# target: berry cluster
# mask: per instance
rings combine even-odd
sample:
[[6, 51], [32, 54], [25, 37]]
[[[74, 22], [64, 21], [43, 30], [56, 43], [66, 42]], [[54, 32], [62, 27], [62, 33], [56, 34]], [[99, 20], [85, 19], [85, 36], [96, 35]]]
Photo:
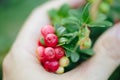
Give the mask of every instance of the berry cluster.
[[55, 30], [53, 26], [49, 25], [46, 26], [41, 29], [41, 33], [43, 37], [44, 38], [41, 38], [38, 42], [37, 52], [37, 56], [39, 60], [45, 69], [46, 70], [49, 72], [53, 72], [59, 74], [65, 73], [64, 72], [64, 67], [67, 67], [69, 64], [69, 58], [65, 56], [65, 52], [64, 48], [60, 47], [62, 46], [57, 46], [58, 42], [58, 38], [56, 34], [55, 35]]

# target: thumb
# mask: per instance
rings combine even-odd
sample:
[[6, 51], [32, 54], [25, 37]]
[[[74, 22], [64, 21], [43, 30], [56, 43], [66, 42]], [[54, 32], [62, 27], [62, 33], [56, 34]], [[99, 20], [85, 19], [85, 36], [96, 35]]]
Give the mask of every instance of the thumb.
[[112, 28], [108, 30], [108, 31], [103, 34], [103, 36], [101, 36], [99, 40], [97, 42], [94, 47], [95, 52], [98, 52], [105, 55], [106, 56], [107, 56], [113, 60], [117, 63], [120, 64], [120, 51], [119, 53], [120, 47], [120, 23], [118, 24], [117, 24]]

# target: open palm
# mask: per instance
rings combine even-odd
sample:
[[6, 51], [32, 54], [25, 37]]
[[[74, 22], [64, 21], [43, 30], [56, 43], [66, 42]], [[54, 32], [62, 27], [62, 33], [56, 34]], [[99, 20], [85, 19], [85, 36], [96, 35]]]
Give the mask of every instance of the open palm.
[[[94, 49], [95, 49], [96, 55], [92, 58], [79, 66], [73, 70], [64, 74], [60, 75], [52, 74], [44, 70], [42, 66], [40, 64], [36, 57], [36, 55], [37, 41], [40, 36], [40, 31], [41, 27], [46, 25], [51, 23], [47, 14], [47, 11], [52, 8], [59, 8], [62, 4], [66, 2], [67, 2], [68, 4], [69, 0], [64, 0], [58, 1], [52, 0], [38, 8], [34, 10], [23, 27], [11, 49], [4, 61], [3, 70], [3, 80], [107, 80], [108, 78], [115, 69], [120, 63], [118, 59], [120, 58], [120, 56], [120, 53], [115, 54], [119, 56], [118, 56], [114, 58], [119, 58], [114, 60], [113, 58], [109, 57], [105, 54], [104, 53], [109, 53], [105, 51], [102, 52], [103, 49], [101, 48], [100, 43], [101, 41], [101, 43], [105, 41], [105, 37], [104, 36], [108, 36], [107, 35], [103, 35], [103, 38], [104, 39], [99, 40]], [[81, 1], [79, 0], [72, 0], [75, 2], [70, 4], [75, 7], [79, 5], [80, 5]], [[109, 43], [110, 42], [106, 43], [105, 47], [109, 44]], [[120, 49], [116, 49], [116, 51], [118, 50]], [[99, 54], [103, 53], [102, 55]], [[110, 54], [111, 56], [113, 55], [111, 54]], [[104, 56], [104, 61], [103, 59]], [[118, 62], [115, 61], [117, 60]], [[107, 73], [102, 73], [105, 72]], [[108, 33], [110, 33], [109, 31]], [[115, 46], [114, 44], [113, 46]], [[120, 42], [119, 43], [120, 45]], [[114, 51], [113, 52], [114, 54]]]

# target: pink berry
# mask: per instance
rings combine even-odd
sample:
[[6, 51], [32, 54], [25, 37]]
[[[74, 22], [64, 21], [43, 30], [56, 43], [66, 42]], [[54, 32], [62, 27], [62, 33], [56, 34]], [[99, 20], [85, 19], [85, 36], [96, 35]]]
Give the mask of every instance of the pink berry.
[[51, 70], [52, 72], [56, 72], [59, 67], [59, 62], [57, 61], [52, 61], [51, 64]]
[[53, 48], [51, 47], [47, 47], [46, 49], [45, 47], [44, 54], [45, 58], [49, 60], [53, 60], [55, 57], [55, 52]]
[[55, 50], [55, 57], [58, 59], [62, 58], [65, 54], [65, 52], [63, 48], [61, 47], [57, 47], [53, 50]]
[[44, 26], [41, 30], [41, 32], [44, 37], [48, 34], [55, 33], [55, 31], [53, 27], [54, 26], [48, 25]]
[[50, 62], [48, 61], [47, 60], [44, 64], [44, 67], [46, 71], [51, 72], [52, 72], [50, 68], [51, 68]]
[[58, 37], [54, 34], [48, 34], [45, 38], [45, 42], [46, 46], [53, 47], [57, 45], [58, 41]]
[[44, 47], [43, 46], [39, 46], [37, 49], [37, 56], [39, 60], [40, 60], [43, 64], [46, 60], [44, 56]]
[[46, 61], [44, 64], [45, 71], [46, 70], [49, 72], [56, 72], [59, 67], [59, 65], [58, 61]]

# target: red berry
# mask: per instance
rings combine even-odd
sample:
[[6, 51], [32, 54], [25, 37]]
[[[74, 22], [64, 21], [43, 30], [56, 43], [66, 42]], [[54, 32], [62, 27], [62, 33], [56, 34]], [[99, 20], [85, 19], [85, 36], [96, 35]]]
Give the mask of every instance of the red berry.
[[59, 67], [59, 62], [57, 61], [52, 61], [51, 64], [51, 70], [52, 72], [56, 72]]
[[58, 59], [62, 58], [64, 56], [65, 52], [63, 48], [61, 47], [57, 47], [53, 50], [55, 50], [55, 57]]
[[59, 67], [59, 65], [58, 61], [47, 61], [44, 63], [44, 67], [47, 71], [52, 72], [56, 72]]
[[48, 72], [52, 72], [50, 68], [51, 68], [50, 62], [48, 61], [47, 60], [44, 64], [45, 71], [46, 69]]
[[51, 47], [47, 47], [46, 49], [45, 47], [44, 54], [45, 58], [49, 60], [53, 60], [55, 57], [55, 52], [53, 48]]
[[39, 46], [37, 49], [37, 56], [39, 60], [40, 60], [43, 64], [46, 60], [44, 56], [44, 47], [43, 46]]
[[53, 47], [57, 45], [58, 41], [58, 37], [54, 34], [48, 34], [45, 38], [45, 42], [46, 46]]
[[50, 25], [48, 25], [44, 26], [41, 30], [41, 32], [44, 37], [48, 34], [55, 33], [55, 32], [54, 28]]

